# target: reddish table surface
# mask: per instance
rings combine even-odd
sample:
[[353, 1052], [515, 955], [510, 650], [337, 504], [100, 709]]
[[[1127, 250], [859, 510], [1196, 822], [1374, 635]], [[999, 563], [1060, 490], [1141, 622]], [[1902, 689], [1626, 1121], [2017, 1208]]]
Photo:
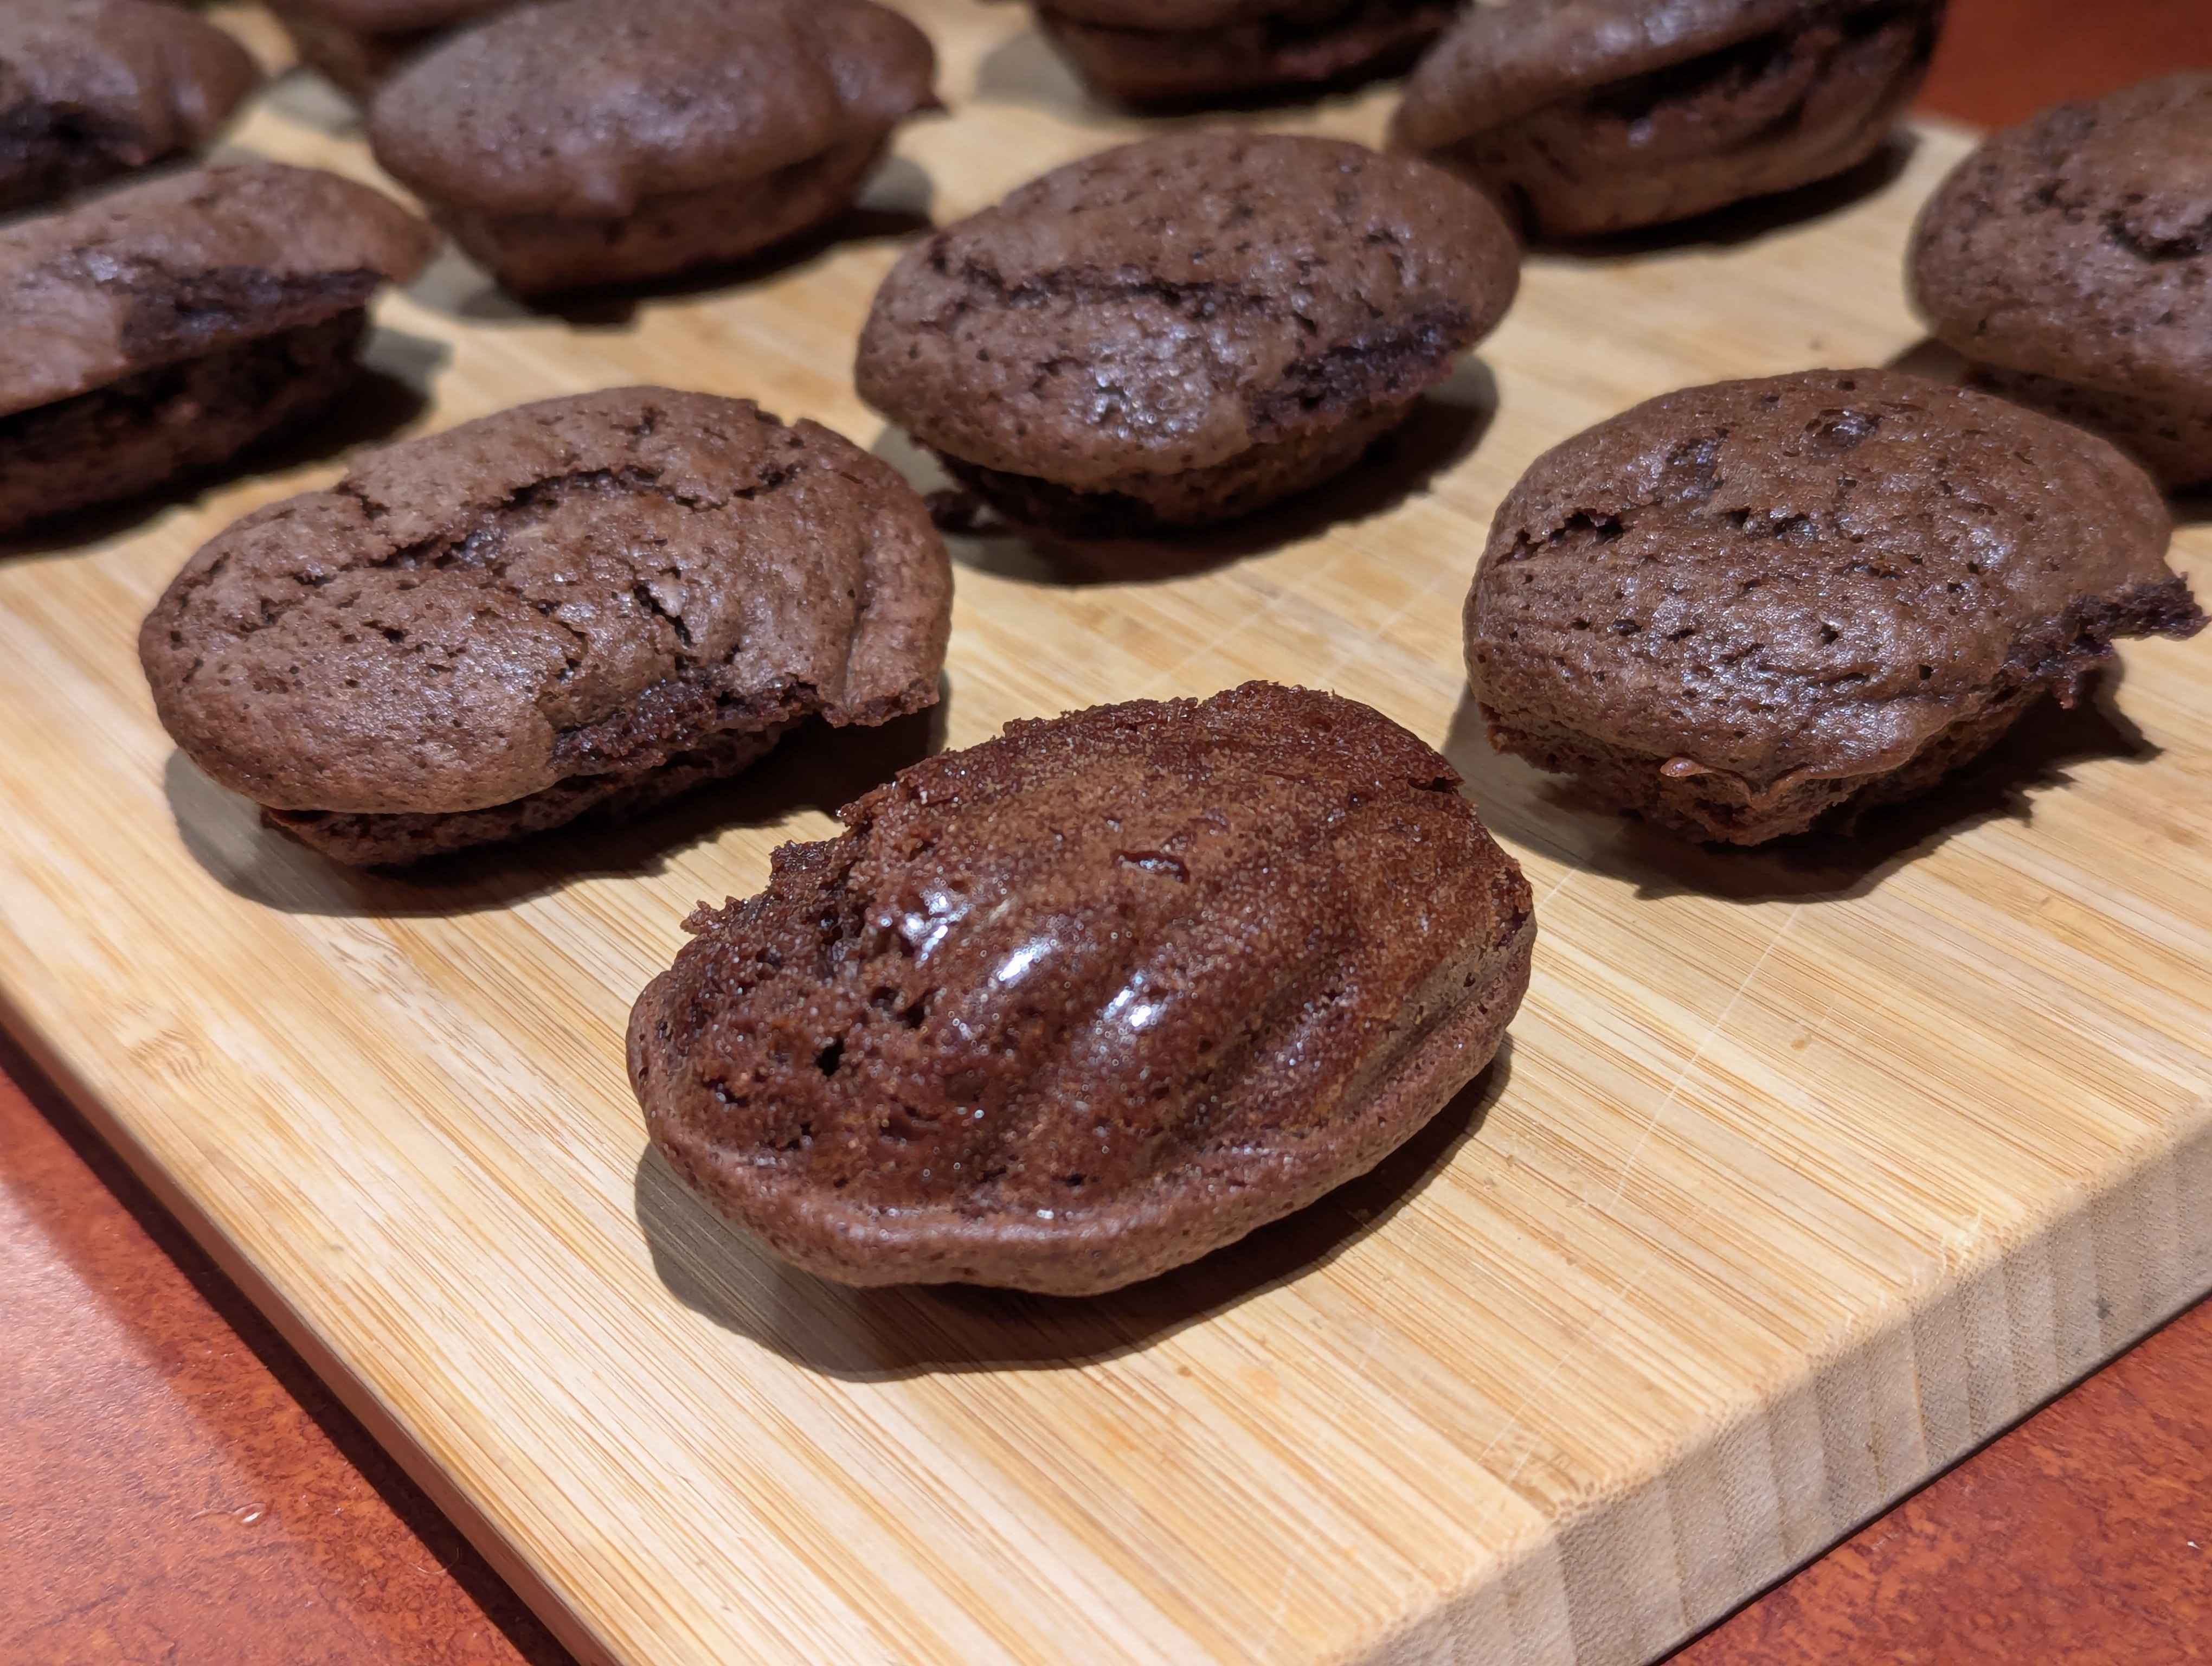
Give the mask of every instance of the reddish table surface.
[[[428, 1666], [567, 1666], [568, 1656], [19, 1052], [0, 1042], [0, 1666], [347, 1666], [415, 1662]], [[2212, 1303], [2198, 1307], [1681, 1651], [1674, 1666], [1810, 1666], [1810, 1663], [2122, 1662], [2136, 1666], [2212, 1659]], [[1994, 125], [2174, 66], [2212, 64], [2212, 0], [1952, 0], [1950, 30], [1923, 102], [1933, 112]]]

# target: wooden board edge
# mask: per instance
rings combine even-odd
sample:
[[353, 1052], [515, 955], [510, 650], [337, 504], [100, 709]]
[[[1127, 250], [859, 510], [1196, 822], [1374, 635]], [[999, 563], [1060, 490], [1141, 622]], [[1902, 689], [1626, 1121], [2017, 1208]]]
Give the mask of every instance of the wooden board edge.
[[80, 1115], [168, 1213], [234, 1285], [351, 1414], [581, 1666], [626, 1666], [621, 1658], [557, 1593], [544, 1574], [507, 1538], [365, 1381], [355, 1373], [215, 1220], [198, 1207], [43, 1037], [36, 1025], [0, 988], [0, 1026], [62, 1099]]
[[[2178, 1140], [2148, 1136], [2102, 1189], [2087, 1191], [2006, 1245], [1986, 1238], [1965, 1261], [1936, 1268], [1877, 1322], [1847, 1330], [1759, 1408], [1715, 1422], [1654, 1468], [1554, 1523], [1490, 1575], [1404, 1620], [1346, 1666], [1638, 1666], [1708, 1630], [2081, 1382], [2212, 1291], [2212, 1097], [2197, 1104]], [[1776, 1506], [1763, 1541], [1745, 1542], [1741, 1516], [1712, 1507], [1757, 1488], [1761, 1464]], [[1923, 1462], [1886, 1475], [1874, 1456], [1908, 1409], [1924, 1436]], [[2096, 1292], [2102, 1287], [2136, 1292], [2125, 1311]], [[2066, 1286], [2077, 1284], [2088, 1310], [2063, 1305]], [[1690, 1577], [1701, 1566], [1725, 1577]]]

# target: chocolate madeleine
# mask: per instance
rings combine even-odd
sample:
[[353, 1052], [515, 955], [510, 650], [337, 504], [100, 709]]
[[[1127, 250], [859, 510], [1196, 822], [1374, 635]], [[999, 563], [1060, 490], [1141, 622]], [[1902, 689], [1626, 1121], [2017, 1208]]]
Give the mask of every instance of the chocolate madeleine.
[[221, 29], [174, 6], [146, 0], [9, 0], [0, 9], [0, 214], [46, 202], [210, 143], [259, 80], [258, 70], [243, 47]]
[[1532, 230], [1547, 236], [1585, 236], [1670, 222], [1835, 176], [1874, 156], [1891, 134], [1923, 79], [1942, 28], [1947, 0], [1523, 0], [1471, 6], [1415, 69], [1392, 128], [1395, 145], [1436, 156], [1520, 206]]
[[1981, 386], [2104, 435], [2137, 458], [2170, 488], [2212, 483], [2212, 71], [2193, 70], [2146, 82], [2092, 101], [2063, 105], [1988, 138], [1946, 179], [1922, 211], [1907, 263], [1910, 287], [1936, 335], [1972, 361]]
[[923, 761], [842, 811], [842, 836], [778, 850], [765, 892], [691, 917], [692, 941], [637, 1001], [629, 1032], [629, 1071], [655, 1145], [708, 1202], [795, 1265], [850, 1284], [965, 1281], [1074, 1295], [1107, 1291], [1196, 1259], [1366, 1171], [1431, 1118], [1490, 1061], [1527, 986], [1534, 930], [1528, 885], [1486, 830], [1443, 757], [1371, 708], [1328, 694], [1255, 682], [1204, 701], [1137, 702], [1012, 725], [996, 740]]
[[456, 30], [507, 9], [519, 0], [269, 0], [269, 8], [282, 24], [302, 64], [323, 75], [355, 100], [364, 101], [405, 62], [437, 44]]
[[1078, 538], [1139, 535], [1218, 522], [1250, 513], [1351, 467], [1502, 318], [1517, 288], [1520, 248], [1493, 206], [1478, 192], [1426, 163], [1331, 139], [1215, 129], [1177, 133], [1102, 152], [1055, 170], [909, 249], [879, 288], [860, 344], [855, 378], [860, 396], [940, 456], [952, 474], [1009, 518]]
[[873, 0], [558, 0], [520, 8], [438, 46], [391, 79], [371, 105], [368, 137], [379, 162], [425, 200], [458, 242], [517, 295], [635, 281], [744, 257], [823, 223], [850, 206], [902, 120], [934, 105], [933, 48], [912, 22]]
[[1644, 404], [1565, 442], [1538, 459], [1500, 508], [1465, 612], [1468, 668], [1493, 746], [1582, 779], [1598, 798], [1700, 839], [1753, 845], [1923, 790], [1983, 751], [2050, 694], [2067, 706], [2119, 636], [2192, 635], [2205, 623], [2185, 581], [2166, 563], [2170, 519], [2154, 483], [2105, 441], [1994, 398], [1889, 371], [1817, 371], [1686, 390]]
[[1102, 94], [1133, 104], [1171, 103], [1180, 105], [1333, 84], [1403, 66], [1450, 22], [1462, 0], [1036, 0], [1033, 9], [1046, 36], [1086, 82]]
[[77, 209], [0, 226], [0, 333], [10, 348], [0, 368], [0, 534], [53, 514], [126, 497], [226, 460], [265, 434], [319, 411], [353, 381], [370, 299], [386, 283], [411, 278], [434, 246], [429, 228], [380, 193], [331, 173], [262, 162], [205, 168], [130, 186]]
[[950, 623], [950, 564], [921, 501], [891, 468], [813, 423], [787, 425], [744, 401], [640, 386], [542, 402], [369, 453], [333, 489], [282, 502], [242, 520], [195, 555], [144, 622], [139, 649], [161, 720], [187, 756], [215, 781], [264, 805], [269, 822], [349, 864], [394, 863], [544, 830], [588, 813], [623, 815], [751, 763], [802, 718], [873, 726], [934, 703]]

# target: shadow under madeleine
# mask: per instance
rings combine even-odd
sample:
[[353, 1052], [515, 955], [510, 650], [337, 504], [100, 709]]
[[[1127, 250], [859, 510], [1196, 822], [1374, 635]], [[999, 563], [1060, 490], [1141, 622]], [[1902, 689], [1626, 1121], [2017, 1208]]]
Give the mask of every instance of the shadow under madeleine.
[[1066, 1368], [1128, 1355], [1325, 1266], [1390, 1223], [1443, 1174], [1508, 1087], [1512, 1069], [1510, 1035], [1489, 1066], [1431, 1119], [1368, 1173], [1348, 1181], [1312, 1204], [1190, 1264], [1121, 1290], [1094, 1297], [1058, 1297], [964, 1286], [852, 1287], [822, 1280], [784, 1264], [692, 1195], [655, 1147], [647, 1146], [636, 1168], [635, 1208], [659, 1279], [678, 1301], [720, 1326], [810, 1370], [850, 1381], [896, 1380], [925, 1373]]
[[1972, 828], [1998, 818], [2031, 823], [2037, 797], [2070, 784], [2073, 767], [2098, 760], [2150, 763], [2160, 751], [2118, 708], [2124, 669], [2114, 660], [2093, 676], [2081, 700], [2070, 709], [2049, 698], [2039, 698], [1993, 746], [1918, 796], [1869, 810], [1850, 826], [1823, 824], [1804, 833], [1748, 848], [1698, 842], [1649, 824], [1594, 798], [1572, 778], [1547, 775], [1523, 760], [1492, 751], [1474, 697], [1463, 692], [1443, 748], [1489, 826], [1509, 838], [1591, 871], [1631, 882], [1643, 901], [1694, 893], [1744, 903], [1782, 899], [1823, 903], [1863, 897], [1897, 871]]
[[1842, 173], [1784, 191], [1753, 198], [1698, 215], [1659, 225], [1585, 237], [1533, 239], [1531, 253], [1589, 262], [1629, 260], [1688, 249], [1739, 247], [1851, 208], [1884, 191], [1903, 176], [1920, 142], [1910, 130], [1899, 129], [1869, 158]]
[[1262, 118], [1342, 100], [1410, 70], [1423, 49], [1418, 43], [1384, 53], [1319, 82], [1291, 82], [1229, 92], [1126, 102], [1091, 88], [1039, 27], [1034, 26], [1007, 36], [988, 52], [977, 67], [973, 99], [979, 103], [1012, 104], [1044, 110], [1080, 127], [1124, 129], [1132, 119], [1140, 119], [1157, 129], [1215, 125], [1242, 117]]
[[1495, 419], [1499, 398], [1495, 378], [1482, 362], [1470, 357], [1413, 404], [1403, 422], [1377, 440], [1353, 466], [1255, 514], [1172, 537], [1082, 540], [968, 512], [968, 504], [937, 459], [896, 427], [885, 427], [871, 447], [938, 506], [955, 563], [996, 577], [1045, 586], [1158, 583], [1186, 577], [1314, 538], [1334, 527], [1356, 524], [1395, 509], [1474, 453]]
[[830, 813], [943, 745], [951, 703], [949, 685], [940, 681], [940, 701], [932, 708], [872, 728], [836, 728], [813, 719], [790, 732], [763, 759], [726, 780], [709, 781], [629, 821], [593, 823], [588, 817], [509, 843], [478, 847], [393, 869], [354, 868], [334, 861], [261, 822], [258, 806], [209, 780], [179, 751], [170, 754], [163, 784], [180, 839], [198, 866], [234, 894], [262, 906], [296, 915], [383, 918], [459, 915], [501, 909], [592, 878], [660, 874], [678, 857], [737, 827], [772, 826], [804, 810]]

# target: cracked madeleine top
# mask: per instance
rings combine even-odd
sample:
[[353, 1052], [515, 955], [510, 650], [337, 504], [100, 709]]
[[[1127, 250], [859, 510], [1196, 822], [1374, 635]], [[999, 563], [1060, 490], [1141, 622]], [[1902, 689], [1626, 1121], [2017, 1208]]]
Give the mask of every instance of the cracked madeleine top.
[[835, 724], [874, 723], [933, 703], [950, 624], [950, 564], [921, 501], [890, 466], [811, 422], [787, 426], [748, 402], [643, 386], [549, 400], [368, 453], [334, 489], [302, 495], [246, 516], [200, 550], [145, 620], [140, 652], [162, 722], [189, 757], [215, 780], [276, 809], [360, 812], [464, 811], [507, 803], [573, 776], [655, 766], [722, 732], [769, 728], [817, 712]]
[[741, 185], [858, 141], [876, 142], [910, 113], [933, 106], [933, 49], [914, 23], [874, 0], [557, 0], [517, 8], [440, 44], [399, 72], [374, 97], [368, 129], [378, 161], [430, 200], [486, 214], [612, 219], [630, 216], [647, 198]]
[[1760, 790], [1790, 778], [1838, 778], [1894, 768], [1939, 730], [2029, 681], [2068, 676], [2119, 635], [2189, 633], [2203, 623], [2185, 583], [2165, 562], [2171, 520], [2149, 478], [2104, 441], [2007, 402], [1892, 371], [1815, 371], [1690, 389], [1644, 403], [1540, 457], [1499, 508], [1465, 615], [1473, 688], [1488, 714], [1737, 775]]
[[127, 166], [142, 166], [176, 151], [198, 149], [211, 139], [260, 78], [252, 57], [228, 33], [174, 6], [146, 0], [9, 0], [0, 10], [0, 108], [17, 117], [44, 106], [49, 121], [109, 151]]
[[861, 397], [929, 445], [970, 463], [1085, 489], [1127, 471], [1170, 473], [1217, 465], [1256, 445], [1331, 426], [1366, 404], [1411, 399], [1502, 317], [1517, 286], [1519, 246], [1495, 208], [1476, 189], [1422, 161], [1322, 138], [1203, 129], [1113, 149], [1055, 170], [908, 251], [879, 289], [860, 342], [856, 375]]
[[630, 1025], [630, 1073], [657, 1145], [706, 1196], [801, 1264], [859, 1283], [971, 1279], [1071, 1292], [1109, 1287], [1190, 1258], [1364, 1170], [1436, 1110], [1439, 1099], [1393, 1105], [1395, 1072], [1469, 1007], [1491, 1005], [1499, 1030], [1518, 995], [1534, 930], [1529, 890], [1517, 866], [1489, 836], [1444, 757], [1375, 710], [1329, 694], [1256, 682], [1203, 701], [1138, 702], [1011, 725], [998, 739], [922, 761], [840, 812], [842, 837], [779, 849], [765, 892], [692, 918], [693, 940], [638, 1000]]
[[84, 392], [131, 374], [322, 320], [364, 305], [385, 282], [411, 279], [435, 245], [429, 227], [381, 193], [331, 173], [263, 161], [195, 169], [120, 189], [73, 210], [22, 219], [0, 227], [0, 416]]
[[2212, 72], [2194, 71], [2145, 82], [2089, 103], [2063, 105], [1988, 139], [1958, 167], [1925, 205], [1915, 232], [1908, 268], [1916, 301], [1937, 335], [1960, 351], [1984, 362], [2123, 393], [2212, 402]]

